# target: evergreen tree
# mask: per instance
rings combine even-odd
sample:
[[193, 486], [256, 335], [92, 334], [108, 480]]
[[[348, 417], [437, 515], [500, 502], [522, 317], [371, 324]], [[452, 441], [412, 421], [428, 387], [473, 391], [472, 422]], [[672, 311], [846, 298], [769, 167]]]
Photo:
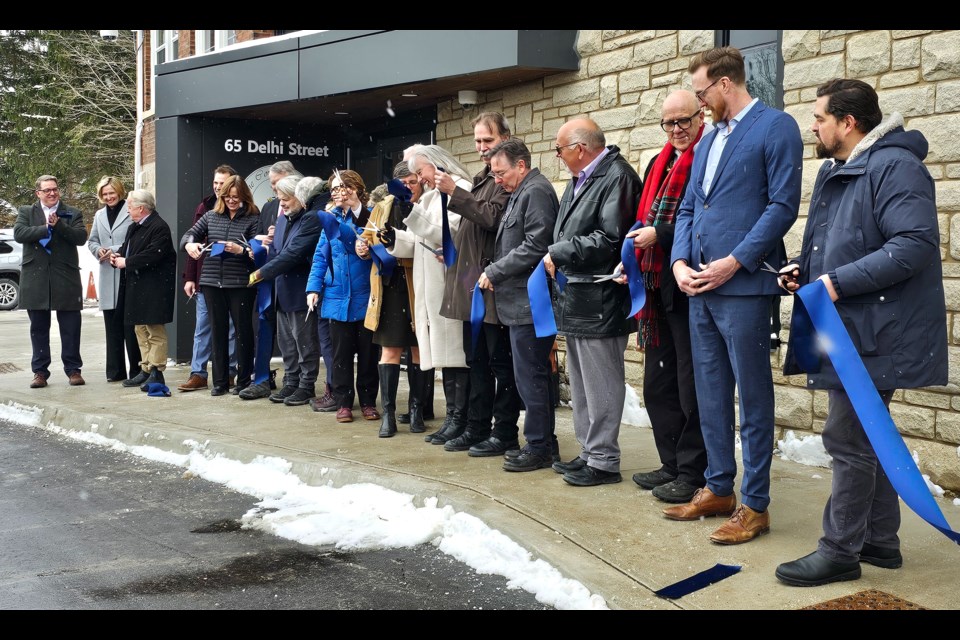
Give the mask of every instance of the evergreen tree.
[[[120, 31], [117, 41], [104, 42], [96, 31], [66, 30], [0, 31], [0, 198], [18, 206], [35, 201], [34, 182], [41, 174], [53, 174], [60, 180], [63, 199], [90, 216], [99, 205], [94, 192], [97, 181], [104, 175], [117, 175], [129, 188], [133, 188], [133, 166], [136, 117], [136, 56], [133, 31]], [[0, 211], [0, 226], [13, 226], [3, 219], [4, 212]]]

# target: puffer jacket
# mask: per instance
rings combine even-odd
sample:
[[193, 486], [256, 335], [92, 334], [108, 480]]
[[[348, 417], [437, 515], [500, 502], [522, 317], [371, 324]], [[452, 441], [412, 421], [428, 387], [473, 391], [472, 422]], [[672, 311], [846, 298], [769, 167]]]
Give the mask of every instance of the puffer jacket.
[[[248, 241], [256, 235], [259, 221], [257, 210], [249, 211], [242, 207], [232, 220], [227, 213], [221, 214], [211, 210], [206, 213], [183, 235], [179, 247], [181, 251], [189, 242], [200, 242], [206, 244], [212, 242], [228, 241], [239, 242]], [[256, 268], [254, 262], [247, 253], [235, 254], [225, 252], [215, 257], [205, 254], [200, 274], [199, 285], [221, 288], [244, 288], [248, 286], [250, 273]]]
[[[322, 231], [315, 251], [306, 289], [307, 293], [318, 293], [321, 299], [320, 317], [346, 322], [364, 321], [370, 293], [370, 273], [372, 260], [364, 260], [357, 256], [355, 249], [356, 235], [355, 230], [363, 226], [370, 213], [365, 211], [358, 222], [339, 206], [330, 211], [341, 223], [340, 237], [330, 242]], [[329, 245], [333, 267], [333, 275], [329, 272], [326, 254]]]
[[620, 261], [620, 251], [624, 237], [634, 222], [642, 190], [642, 182], [636, 172], [620, 154], [618, 147], [610, 145], [609, 152], [600, 162], [575, 197], [574, 181], [570, 181], [560, 201], [556, 227], [548, 251], [555, 265], [569, 280], [562, 294], [554, 284], [554, 311], [559, 334], [583, 338], [597, 338], [626, 335], [636, 330], [636, 319], [628, 315], [631, 307], [628, 287], [609, 281], [594, 283], [594, 275], [611, 274]]
[[[922, 162], [927, 155], [928, 143], [919, 131], [904, 131], [902, 117], [894, 113], [859, 142], [845, 163], [825, 162], [820, 169], [813, 190], [800, 258], [801, 284], [812, 282], [824, 274], [831, 274], [840, 297], [834, 304], [878, 391], [946, 384], [948, 377], [946, 318], [934, 182]], [[808, 387], [819, 389], [841, 389], [837, 375], [827, 356], [822, 355], [819, 372], [806, 372]], [[783, 372], [788, 375], [803, 372], [796, 360], [792, 334]]]

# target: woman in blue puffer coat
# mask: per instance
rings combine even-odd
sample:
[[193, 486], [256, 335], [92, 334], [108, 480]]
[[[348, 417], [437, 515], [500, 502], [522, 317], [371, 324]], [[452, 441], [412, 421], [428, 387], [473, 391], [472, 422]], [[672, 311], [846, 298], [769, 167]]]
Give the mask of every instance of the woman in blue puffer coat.
[[[321, 234], [307, 283], [307, 304], [314, 309], [319, 301], [320, 317], [329, 319], [331, 339], [334, 347], [332, 381], [333, 394], [338, 403], [337, 422], [353, 422], [354, 386], [359, 400], [363, 418], [370, 421], [381, 419], [376, 407], [379, 378], [378, 369], [379, 347], [373, 343], [373, 332], [363, 326], [370, 293], [371, 259], [361, 259], [356, 253], [357, 231], [367, 226], [370, 212], [363, 204], [369, 198], [360, 175], [350, 170], [336, 172], [330, 179], [332, 210], [340, 224], [340, 237], [331, 241], [325, 231]], [[357, 365], [354, 383], [354, 355]]]

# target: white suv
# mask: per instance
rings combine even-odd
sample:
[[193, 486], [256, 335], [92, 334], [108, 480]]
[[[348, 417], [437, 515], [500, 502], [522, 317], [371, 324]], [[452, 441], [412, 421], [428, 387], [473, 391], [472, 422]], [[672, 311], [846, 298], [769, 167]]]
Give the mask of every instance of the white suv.
[[0, 230], [0, 310], [11, 310], [17, 308], [19, 301], [19, 297], [22, 250], [22, 246], [14, 240], [12, 230]]

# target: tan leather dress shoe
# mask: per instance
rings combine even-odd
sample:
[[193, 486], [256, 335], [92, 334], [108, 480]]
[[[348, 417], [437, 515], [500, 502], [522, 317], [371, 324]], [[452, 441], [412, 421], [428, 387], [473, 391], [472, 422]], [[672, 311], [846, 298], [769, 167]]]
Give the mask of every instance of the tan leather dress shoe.
[[178, 385], [178, 389], [181, 391], [190, 391], [208, 388], [208, 379], [197, 374], [191, 374], [189, 378], [185, 383]]
[[737, 503], [736, 493], [732, 493], [728, 496], [718, 496], [712, 493], [707, 487], [697, 490], [691, 501], [688, 503], [664, 509], [663, 514], [669, 519], [683, 521], [697, 520], [703, 517], [716, 516], [720, 515], [727, 516], [734, 513]]
[[741, 504], [727, 521], [711, 534], [710, 540], [716, 543], [730, 545], [744, 543], [770, 531], [769, 510], [759, 513], [745, 505]]

